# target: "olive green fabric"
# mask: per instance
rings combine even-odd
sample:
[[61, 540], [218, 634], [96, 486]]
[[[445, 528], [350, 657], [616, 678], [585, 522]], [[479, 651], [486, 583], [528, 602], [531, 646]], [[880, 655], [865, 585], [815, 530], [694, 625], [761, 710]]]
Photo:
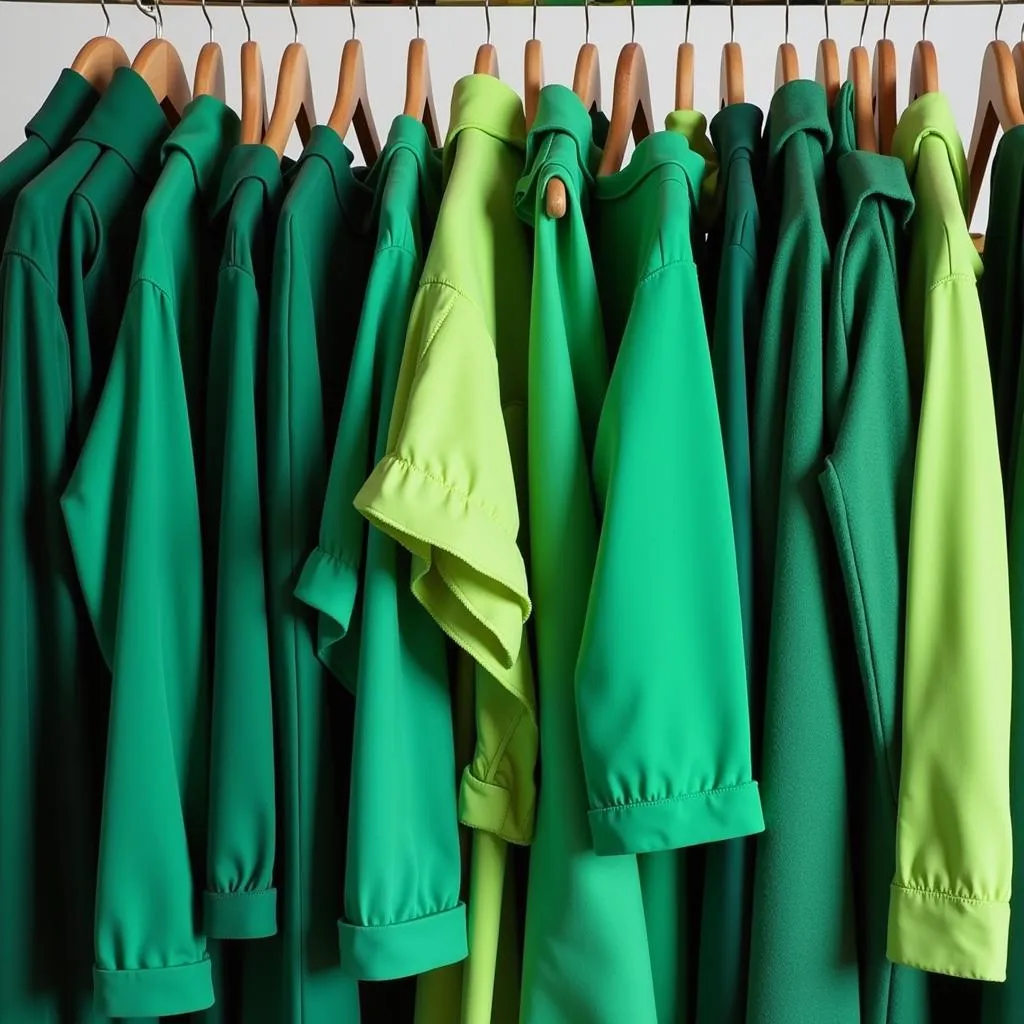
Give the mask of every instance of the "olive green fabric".
[[221, 248], [207, 218], [223, 163], [238, 134], [238, 118], [217, 98], [197, 98], [163, 148], [163, 167], [141, 219], [131, 284], [102, 396], [62, 503], [80, 583], [112, 680], [97, 896], [96, 1002], [112, 1016], [172, 1014], [204, 1009], [213, 1003], [210, 965], [201, 923], [193, 908], [204, 872], [191, 855], [205, 849], [208, 701], [202, 553], [195, 453], [203, 419], [203, 382], [214, 295], [210, 286]]
[[832, 599], [836, 585], [827, 554], [832, 541], [818, 479], [826, 452], [823, 359], [831, 274], [824, 201], [826, 156], [832, 143], [825, 92], [817, 83], [801, 80], [784, 85], [773, 97], [767, 124], [767, 175], [764, 194], [771, 227], [764, 240], [766, 254], [772, 253], [756, 372], [752, 436], [757, 588], [758, 686], [764, 688], [761, 774], [766, 830], [757, 843], [752, 914], [748, 1019], [795, 1024], [861, 1020], [851, 884], [847, 793], [839, 646]]
[[376, 980], [414, 975], [467, 957], [466, 908], [460, 900], [460, 865], [451, 702], [445, 636], [408, 589], [409, 555], [391, 536], [369, 527], [352, 502], [376, 462], [383, 456], [409, 315], [440, 201], [441, 160], [431, 149], [423, 124], [402, 115], [393, 123], [388, 141], [367, 182], [376, 191], [380, 205], [378, 234], [344, 396], [317, 545], [306, 562], [295, 593], [319, 612], [319, 657], [355, 697], [355, 724], [344, 919], [339, 925], [342, 967], [355, 977]]
[[[531, 578], [537, 646], [543, 776], [530, 869], [523, 970], [522, 1020], [537, 1024], [560, 1024], [565, 1021], [655, 1021], [656, 1014], [640, 880], [634, 855], [604, 857], [594, 853], [587, 817], [586, 787], [580, 755], [574, 675], [599, 537], [589, 462], [610, 373], [587, 225], [598, 155], [593, 148], [591, 121], [575, 93], [553, 84], [542, 91], [527, 147], [526, 170], [516, 189], [516, 211], [534, 230], [534, 269], [532, 285], [528, 408]], [[546, 215], [547, 183], [557, 175], [566, 186], [567, 210], [562, 219]]]
[[531, 606], [519, 534], [526, 507], [526, 393], [530, 266], [527, 235], [511, 207], [514, 189], [522, 168], [525, 127], [521, 101], [506, 83], [486, 75], [471, 75], [456, 83], [444, 156], [445, 190], [436, 228], [411, 313], [385, 454], [356, 497], [356, 508], [412, 553], [412, 591], [446, 633], [476, 660], [476, 750], [462, 777], [459, 820], [475, 829], [469, 901], [469, 961], [465, 968], [463, 1018], [472, 1021], [489, 1019], [494, 986], [507, 842], [529, 843], [533, 835], [537, 726], [532, 668], [523, 628]]
[[890, 899], [888, 954], [891, 960], [950, 975], [996, 981], [1005, 979], [1012, 863], [1010, 809], [1011, 632], [1005, 515], [993, 395], [976, 281], [982, 267], [966, 224], [967, 164], [948, 101], [938, 93], [921, 96], [904, 111], [893, 140], [893, 152], [905, 162], [916, 200], [903, 309], [911, 378], [920, 406], [909, 542], [901, 772], [898, 810], [896, 867]]
[[205, 521], [208, 591], [213, 603], [213, 644], [209, 823], [204, 921], [209, 936], [216, 938], [260, 938], [276, 932], [276, 891], [272, 880], [277, 846], [273, 717], [264, 556], [261, 466], [264, 456], [262, 426], [270, 270], [277, 219], [286, 184], [275, 152], [259, 144], [236, 146], [227, 159], [213, 213], [224, 224], [224, 246], [218, 273], [207, 385]]
[[[1024, 212], [1024, 127], [1015, 127], [1005, 134], [997, 147], [991, 175], [990, 211], [985, 240], [984, 272], [979, 286], [989, 357], [1002, 462], [1008, 526], [1011, 624], [1014, 639], [1011, 714], [1011, 820], [1013, 824], [1014, 877], [1020, 881], [1024, 851], [1024, 672], [1024, 581], [1024, 501], [1020, 488], [1024, 482], [1019, 469], [1019, 434], [1021, 423], [1020, 350], [1024, 327], [1024, 305], [1020, 302], [1024, 280], [1024, 240], [1020, 229]], [[1024, 920], [1018, 902], [1010, 916], [1007, 978], [1003, 985], [984, 985], [982, 1020], [987, 1024], [1010, 1024], [1024, 1018]]]
[[[749, 687], [752, 666], [754, 595], [753, 535], [748, 381], [756, 362], [762, 303], [759, 255], [760, 221], [758, 193], [763, 181], [762, 112], [750, 103], [725, 106], [711, 121], [711, 133], [719, 161], [715, 202], [717, 213], [709, 234], [704, 277], [705, 307], [711, 338], [711, 355], [729, 486]], [[713, 844], [706, 851], [698, 967], [696, 1020], [701, 1024], [741, 1024], [745, 1019], [750, 907], [754, 841], [739, 839]], [[758, 722], [760, 701], [751, 694], [751, 719]]]
[[353, 174], [351, 153], [331, 128], [314, 127], [280, 211], [273, 261], [267, 375], [265, 495], [267, 587], [278, 772], [279, 837], [275, 869], [282, 978], [280, 1018], [311, 1024], [346, 1024], [359, 1020], [358, 984], [339, 964], [337, 926], [343, 905], [344, 856], [352, 740], [352, 700], [327, 674], [316, 653], [316, 613], [293, 595], [304, 561], [316, 545], [329, 468], [329, 438], [335, 437], [374, 244], [373, 193]]
[[[120, 71], [66, 150], [21, 191], [0, 268], [0, 447], [0, 781], [0, 881], [4, 911], [4, 955], [0, 960], [0, 1019], [36, 1024], [66, 1013], [77, 1022], [91, 1021], [93, 930], [110, 681], [84, 608], [59, 503], [102, 384], [127, 290], [141, 211], [160, 167], [159, 152], [168, 126], [148, 87], [135, 73]], [[104, 936], [99, 957], [100, 972], [117, 966]]]
[[819, 476], [848, 608], [844, 621], [860, 670], [861, 698], [847, 705], [859, 721], [856, 729], [848, 723], [847, 740], [851, 745], [863, 736], [865, 749], [851, 751], [850, 761], [861, 766], [856, 783], [851, 783], [852, 817], [859, 825], [852, 830], [863, 1022], [906, 1024], [929, 1021], [927, 975], [914, 969], [892, 965], [886, 958], [887, 892], [895, 864], [895, 829], [900, 770], [900, 725], [905, 579], [913, 466], [914, 430], [908, 366], [901, 325], [899, 273], [905, 253], [905, 230], [914, 210], [913, 198], [902, 161], [894, 157], [856, 150], [853, 83], [845, 83], [832, 110], [834, 163], [842, 229], [835, 248], [825, 355], [825, 418], [828, 454]]

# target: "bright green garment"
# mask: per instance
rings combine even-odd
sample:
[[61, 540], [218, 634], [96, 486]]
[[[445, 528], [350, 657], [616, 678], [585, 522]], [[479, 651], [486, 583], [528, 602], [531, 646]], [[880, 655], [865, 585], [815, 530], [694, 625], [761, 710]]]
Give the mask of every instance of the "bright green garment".
[[[59, 502], [103, 381], [127, 289], [141, 211], [160, 167], [160, 146], [169, 129], [146, 83], [128, 69], [119, 72], [67, 150], [21, 191], [0, 268], [0, 300], [3, 359], [0, 407], [0, 655], [0, 786], [0, 868], [7, 956], [0, 958], [0, 1019], [50, 1023], [58, 1012], [76, 1013], [76, 1021], [90, 1021], [96, 877], [109, 698], [109, 676], [85, 613]], [[55, 892], [53, 879], [62, 879], [59, 899], [46, 910], [37, 905], [37, 893]], [[47, 771], [38, 773], [39, 758], [45, 758]]]
[[930, 1019], [925, 973], [890, 963], [885, 957], [889, 883], [894, 869], [896, 810], [900, 771], [899, 705], [901, 696], [906, 553], [909, 524], [914, 433], [908, 369], [900, 318], [899, 270], [905, 245], [905, 229], [915, 207], [904, 167], [898, 158], [856, 151], [853, 84], [845, 83], [833, 106], [835, 183], [842, 202], [841, 233], [834, 250], [829, 319], [825, 352], [825, 416], [828, 454], [819, 477], [849, 611], [842, 628], [848, 628], [860, 671], [861, 698], [847, 710], [857, 712], [858, 726], [846, 731], [851, 747], [863, 736], [863, 749], [851, 749], [851, 759], [861, 766], [857, 781], [851, 781], [852, 831], [863, 1022], [922, 1024]]
[[62, 502], [85, 602], [113, 677], [98, 874], [96, 1003], [112, 1016], [171, 1014], [204, 1009], [213, 1002], [209, 956], [194, 903], [203, 873], [191, 852], [205, 848], [208, 699], [203, 603], [203, 570], [195, 452], [202, 422], [202, 385], [213, 306], [212, 280], [220, 249], [207, 218], [224, 159], [238, 136], [238, 118], [218, 99], [202, 96], [189, 106], [181, 123], [164, 145], [164, 166], [142, 216], [131, 284], [102, 397]]
[[967, 165], [948, 102], [941, 94], [925, 94], [906, 109], [894, 136], [892, 152], [905, 162], [917, 202], [903, 307], [911, 375], [920, 403], [909, 547], [903, 711], [903, 750], [898, 809], [896, 870], [890, 900], [888, 955], [892, 960], [950, 975], [1000, 981], [1005, 979], [1012, 861], [1009, 792], [1011, 645], [1006, 530], [993, 395], [976, 280], [982, 267], [966, 225]]
[[355, 723], [344, 919], [339, 925], [342, 967], [355, 977], [376, 980], [413, 975], [466, 958], [466, 907], [460, 900], [460, 865], [451, 702], [445, 636], [409, 591], [409, 554], [387, 534], [371, 529], [352, 503], [375, 463], [383, 456], [408, 319], [440, 200], [441, 162], [430, 148], [424, 125], [409, 117], [398, 117], [367, 183], [375, 189], [381, 202], [378, 236], [350, 366], [317, 545], [307, 560], [295, 593], [320, 612], [318, 648], [321, 659], [355, 696]]
[[[1024, 305], [1020, 302], [1024, 280], [1024, 239], [1020, 230], [1024, 209], [1024, 127], [1015, 127], [1004, 135], [997, 148], [992, 169], [990, 211], [985, 240], [985, 266], [979, 287], [989, 354], [1002, 461], [1009, 539], [1009, 567], [1013, 661], [1013, 696], [1011, 704], [1011, 817], [1013, 825], [1014, 876], [1019, 880], [1024, 859], [1024, 577], [1024, 498], [1019, 445], [1024, 389], [1020, 387], [1021, 341], [1024, 336]], [[1010, 915], [1007, 979], [1003, 985], [983, 985], [983, 1021], [987, 1024], [1012, 1024], [1024, 1018], [1024, 915], [1018, 910]]]
[[835, 580], [827, 554], [831, 543], [828, 520], [817, 480], [826, 454], [823, 359], [831, 269], [824, 204], [825, 162], [832, 140], [824, 89], [805, 79], [784, 85], [773, 97], [767, 125], [768, 161], [764, 195], [774, 231], [765, 237], [765, 252], [772, 253], [757, 363], [752, 438], [757, 588], [757, 685], [764, 688], [761, 772], [766, 830], [757, 843], [752, 916], [748, 1016], [750, 1020], [808, 1024], [861, 1020], [849, 856], [848, 804], [841, 686], [843, 658], [835, 622]]
[[412, 591], [443, 629], [476, 660], [476, 751], [462, 778], [459, 819], [476, 830], [469, 905], [470, 955], [465, 977], [464, 1019], [475, 1022], [490, 1018], [507, 842], [528, 843], [533, 835], [537, 730], [533, 678], [523, 625], [530, 611], [525, 566], [518, 539], [525, 493], [525, 417], [530, 267], [527, 235], [512, 209], [513, 190], [522, 167], [525, 132], [521, 101], [505, 83], [486, 75], [472, 75], [456, 83], [444, 156], [445, 194], [411, 315], [385, 454], [355, 499], [358, 510], [412, 553]]
[[284, 182], [276, 153], [260, 144], [235, 147], [223, 170], [214, 214], [224, 222], [224, 246], [218, 276], [207, 385], [205, 520], [207, 524], [207, 585], [214, 604], [209, 833], [203, 919], [209, 936], [216, 938], [261, 938], [275, 933], [277, 896], [272, 879], [277, 845], [273, 719], [265, 575], [260, 467], [263, 445], [260, 429], [264, 387], [270, 264]]
[[[753, 647], [754, 584], [748, 381], [755, 363], [761, 323], [761, 294], [759, 252], [760, 218], [757, 192], [763, 181], [762, 112], [751, 104], [732, 104], [722, 109], [711, 122], [711, 131], [720, 164], [715, 201], [717, 215], [711, 224], [704, 281], [711, 342], [711, 353], [730, 494], [749, 687]], [[706, 852], [697, 987], [697, 1019], [700, 1024], [741, 1024], [745, 1019], [750, 906], [754, 840], [736, 839], [709, 846]], [[751, 695], [752, 721], [760, 721], [760, 700]]]
[[[651, 1023], [656, 1017], [643, 905], [635, 856], [601, 857], [594, 852], [586, 814], [586, 786], [580, 758], [574, 673], [596, 555], [598, 530], [589, 462], [610, 372], [586, 221], [597, 158], [592, 146], [591, 120], [577, 97], [567, 88], [553, 84], [541, 92], [536, 119], [528, 141], [526, 171], [516, 190], [516, 210], [535, 229], [529, 365], [529, 438], [531, 578], [537, 645], [543, 775], [528, 891], [521, 1020], [535, 1024], [559, 1024], [568, 1020], [613, 1024], [628, 1020]], [[546, 216], [546, 184], [556, 174], [567, 186], [566, 216], [556, 220]]]
[[276, 864], [281, 992], [280, 1019], [305, 1024], [353, 1024], [360, 1018], [357, 982], [339, 965], [337, 920], [343, 904], [344, 854], [352, 738], [351, 700], [327, 674], [316, 653], [316, 614], [292, 593], [306, 557], [316, 545], [329, 468], [329, 439], [335, 437], [374, 244], [373, 194], [351, 171], [352, 155], [331, 128], [314, 127], [281, 208], [274, 251], [267, 365], [265, 496], [267, 588], [278, 773], [279, 837]]

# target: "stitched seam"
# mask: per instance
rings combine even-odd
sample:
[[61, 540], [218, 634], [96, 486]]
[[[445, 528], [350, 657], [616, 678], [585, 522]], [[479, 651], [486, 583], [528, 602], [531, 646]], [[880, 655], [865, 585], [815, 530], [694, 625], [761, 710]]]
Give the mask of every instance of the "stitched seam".
[[957, 282], [967, 282], [976, 287], [977, 282], [973, 274], [961, 272], [954, 272], [939, 279], [931, 284], [928, 289], [927, 295], [944, 285]]
[[681, 794], [660, 798], [645, 800], [640, 800], [608, 805], [590, 809], [590, 813], [601, 814], [622, 810], [678, 802], [732, 792], [747, 788], [755, 783], [745, 782], [736, 785], [707, 790]]
[[667, 271], [675, 268], [679, 266], [691, 267], [696, 271], [697, 269], [695, 261], [692, 257], [681, 257], [665, 263], [657, 268], [647, 272], [640, 280], [637, 285], [637, 289]]
[[457, 899], [455, 903], [437, 910], [428, 910], [413, 917], [398, 919], [384, 923], [359, 923], [345, 919], [341, 922], [344, 926], [354, 930], [375, 930], [380, 931], [402, 927], [448, 914], [457, 911], [461, 905], [461, 901]]
[[331, 563], [339, 564], [347, 568], [358, 570], [360, 564], [343, 554], [336, 554], [321, 545], [318, 545], [312, 550]]
[[1008, 905], [1009, 900], [997, 899], [988, 899], [958, 895], [953, 893], [912, 887], [893, 882], [891, 888], [913, 895], [936, 897], [945, 900], [985, 906], [1001, 906]]
[[3, 254], [5, 258], [10, 257], [16, 257], [28, 264], [33, 268], [42, 279], [52, 293], [56, 293], [55, 285], [51, 281], [44, 269], [37, 260], [25, 251], [15, 248], [10, 248]]

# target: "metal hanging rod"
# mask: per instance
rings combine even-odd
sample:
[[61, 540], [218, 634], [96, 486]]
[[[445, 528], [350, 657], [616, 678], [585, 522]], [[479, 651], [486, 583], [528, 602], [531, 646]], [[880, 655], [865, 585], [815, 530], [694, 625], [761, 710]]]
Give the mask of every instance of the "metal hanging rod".
[[[793, 7], [821, 7], [826, 5], [848, 7], [875, 6], [926, 6], [930, 0], [830, 0], [796, 0]], [[292, 0], [294, 6], [313, 7], [342, 7], [353, 6], [380, 7], [394, 6], [408, 9], [411, 0], [355, 0], [354, 4], [349, 0]], [[421, 6], [465, 7], [526, 7], [533, 5], [533, 0], [420, 0]], [[1002, 6], [999, 0], [931, 0], [932, 6], [955, 7]], [[786, 0], [734, 0], [735, 6], [749, 6], [779, 8], [790, 7]], [[249, 7], [289, 7], [288, 0], [245, 0]], [[621, 7], [629, 5], [629, 0], [590, 0], [590, 7]], [[202, 0], [161, 0], [161, 5], [202, 7]], [[584, 6], [579, 0], [540, 0], [541, 6]], [[98, 4], [100, 0], [36, 0], [36, 2], [77, 4]], [[206, 0], [206, 6], [238, 7], [238, 0]], [[722, 0], [695, 0], [694, 6], [722, 7]], [[111, 4], [133, 4], [135, 0], [106, 0]], [[1005, 6], [1020, 6], [1024, 0], [1005, 0]], [[687, 6], [684, 0], [676, 0], [675, 6]], [[637, 0], [637, 6], [644, 6], [644, 0]]]

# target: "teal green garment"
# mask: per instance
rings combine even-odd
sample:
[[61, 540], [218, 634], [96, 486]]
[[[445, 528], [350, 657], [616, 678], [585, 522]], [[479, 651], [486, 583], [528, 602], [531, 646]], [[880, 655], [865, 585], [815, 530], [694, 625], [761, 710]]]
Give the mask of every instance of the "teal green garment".
[[[756, 360], [761, 321], [760, 216], [758, 194], [763, 182], [762, 112], [754, 105], [742, 103], [726, 106], [713, 118], [710, 128], [719, 163], [714, 221], [708, 239], [706, 270], [702, 283], [706, 288], [712, 360], [730, 494], [749, 686], [752, 673], [754, 596], [753, 532], [748, 386]], [[745, 1018], [751, 892], [754, 850], [754, 840], [738, 839], [710, 845], [706, 851], [699, 953], [696, 1012], [698, 1024], [742, 1024]], [[760, 695], [751, 694], [751, 720], [759, 721]]]
[[[532, 283], [528, 407], [529, 501], [531, 577], [536, 632], [541, 756], [544, 766], [528, 888], [521, 1019], [536, 1024], [657, 1020], [640, 880], [635, 855], [598, 856], [593, 849], [586, 811], [587, 790], [580, 754], [574, 674], [597, 551], [598, 529], [589, 462], [610, 373], [596, 280], [587, 233], [587, 218], [598, 155], [592, 145], [591, 121], [578, 98], [566, 87], [551, 85], [542, 90], [534, 125], [528, 139], [526, 170], [516, 189], [516, 211], [534, 230], [534, 270]], [[566, 185], [567, 211], [557, 220], [546, 214], [547, 183], [557, 175]]]
[[794, 1024], [861, 1020], [849, 854], [848, 798], [844, 738], [841, 650], [834, 615], [835, 576], [826, 554], [832, 538], [817, 478], [826, 454], [824, 355], [831, 273], [824, 201], [826, 155], [832, 143], [825, 92], [820, 85], [803, 79], [783, 86], [773, 97], [768, 120], [766, 203], [770, 208], [775, 237], [764, 243], [772, 256], [757, 363], [752, 438], [757, 586], [758, 686], [765, 687], [761, 772], [766, 829], [756, 849], [748, 1004], [748, 1019]]
[[317, 644], [320, 658], [356, 700], [344, 915], [339, 927], [342, 967], [355, 978], [378, 980], [414, 975], [464, 959], [467, 954], [466, 907], [460, 899], [461, 875], [452, 712], [445, 636], [408, 587], [410, 555], [389, 534], [370, 528], [352, 500], [384, 453], [410, 312], [441, 199], [441, 159], [431, 148], [423, 123], [402, 115], [394, 121], [387, 143], [367, 180], [379, 203], [377, 238], [347, 379], [317, 544], [306, 562], [295, 593], [320, 613]]
[[264, 456], [261, 432], [271, 264], [276, 225], [285, 183], [278, 157], [270, 148], [255, 144], [236, 146], [227, 159], [213, 213], [224, 225], [223, 253], [218, 273], [207, 385], [205, 522], [208, 592], [213, 603], [213, 652], [208, 847], [204, 918], [207, 933], [214, 938], [261, 938], [275, 933], [277, 896], [273, 878], [276, 850], [276, 809], [273, 717], [264, 558], [261, 466]]
[[[1013, 825], [1014, 877], [1019, 881], [1024, 875], [1024, 703], [1024, 499], [1019, 444], [1024, 389], [1021, 385], [1021, 344], [1024, 333], [1024, 307], [1021, 288], [1024, 283], [1024, 237], [1021, 230], [1024, 206], [1024, 127], [1015, 127], [1003, 136], [997, 148], [991, 174], [990, 212], [985, 239], [984, 270], [979, 287], [990, 363], [1007, 506], [1011, 621], [1013, 644], [1013, 690], [1011, 702], [1011, 820]], [[1011, 907], [1006, 983], [983, 986], [982, 1020], [987, 1024], [1013, 1024], [1024, 1017], [1024, 915]]]
[[343, 902], [344, 857], [352, 741], [352, 699], [331, 680], [317, 656], [317, 614], [293, 594], [305, 560], [317, 544], [329, 468], [328, 438], [335, 437], [375, 239], [372, 218], [373, 194], [351, 171], [352, 155], [331, 128], [315, 127], [296, 169], [279, 217], [272, 273], [267, 368], [265, 494], [268, 604], [278, 772], [279, 841], [275, 868], [282, 979], [280, 1019], [305, 1024], [350, 1024], [359, 1020], [358, 984], [339, 963], [337, 921]]
[[194, 101], [163, 148], [163, 167], [140, 222], [133, 274], [110, 367], [97, 410], [62, 502], [82, 592], [112, 678], [96, 909], [96, 1004], [112, 1016], [175, 1014], [204, 1009], [213, 1003], [210, 962], [194, 899], [201, 890], [202, 861], [192, 862], [196, 851], [205, 851], [209, 699], [204, 628], [204, 589], [196, 458], [203, 414], [202, 390], [214, 298], [211, 286], [220, 248], [208, 216], [223, 163], [239, 132], [238, 118], [220, 101], [207, 95]]
[[860, 823], [852, 832], [863, 1022], [910, 1024], [929, 1021], [927, 974], [890, 963], [885, 956], [889, 885], [895, 868], [897, 798], [899, 791], [904, 602], [915, 434], [907, 359], [901, 325], [899, 274], [905, 252], [905, 232], [915, 206], [903, 162], [894, 157], [856, 150], [853, 83], [845, 83], [832, 110], [834, 171], [841, 208], [841, 233], [835, 246], [824, 367], [827, 458], [819, 476], [849, 614], [840, 620], [856, 653], [862, 696], [847, 706], [860, 722], [846, 733], [852, 746], [863, 735], [865, 749], [851, 751], [851, 759], [862, 767], [850, 785], [854, 820]]
[[683, 136], [667, 131], [642, 142], [624, 171], [597, 179], [591, 233], [601, 303], [613, 366], [592, 455], [595, 500], [600, 521], [598, 549], [576, 671], [577, 704], [593, 844], [599, 854], [655, 852], [753, 834], [764, 828], [757, 786], [752, 780], [744, 644], [727, 474], [691, 238], [705, 164]]
[[102, 384], [127, 290], [142, 209], [160, 167], [160, 146], [169, 128], [145, 81], [126, 68], [117, 75], [67, 149], [23, 189], [18, 199], [0, 268], [0, 551], [0, 901], [4, 906], [0, 988], [0, 1020], [50, 1024], [61, 1013], [78, 1022], [92, 1021], [93, 926], [109, 699], [109, 678], [85, 612], [59, 503]]

